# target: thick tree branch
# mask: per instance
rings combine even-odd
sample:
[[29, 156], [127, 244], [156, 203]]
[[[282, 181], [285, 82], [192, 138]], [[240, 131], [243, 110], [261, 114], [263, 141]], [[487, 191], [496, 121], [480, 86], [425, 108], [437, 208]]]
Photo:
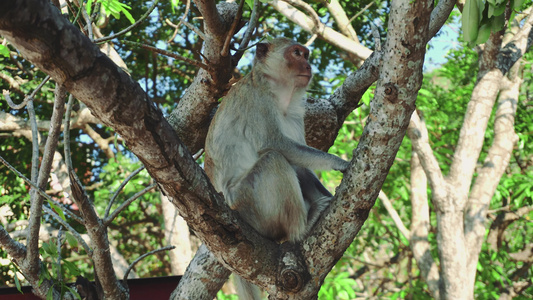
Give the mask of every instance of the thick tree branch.
[[[430, 227], [430, 211], [428, 202], [427, 183], [427, 178], [417, 153], [413, 150], [411, 162], [411, 176], [410, 180], [411, 186], [411, 198], [412, 208], [410, 246], [413, 252], [413, 255], [422, 274], [434, 299], [440, 299], [440, 292], [442, 281], [440, 277], [438, 267], [430, 252], [431, 248], [428, 238]], [[408, 132], [411, 131], [412, 117]], [[415, 116], [416, 112], [412, 114]]]
[[[10, 41], [22, 54], [45, 72], [49, 73], [57, 82], [64, 85], [75, 97], [86, 104], [103, 123], [112, 127], [122, 136], [130, 148], [139, 158], [162, 190], [177, 207], [190, 226], [212, 251], [218, 259], [234, 272], [251, 274], [251, 268], [265, 276], [255, 280], [264, 285], [275, 286], [277, 258], [278, 244], [261, 237], [234, 212], [228, 208], [209, 182], [206, 176], [155, 105], [149, 101], [139, 85], [118, 67], [72, 25], [46, 0], [13, 1], [0, 2], [0, 33]], [[98, 274], [100, 280], [112, 285], [116, 281], [112, 275]], [[86, 217], [87, 222], [99, 222], [89, 211]], [[107, 258], [103, 256], [99, 266], [107, 271]], [[100, 245], [99, 249], [106, 249], [105, 245]]]
[[373, 205], [407, 129], [410, 117], [415, 107], [416, 94], [422, 83], [422, 68], [428, 35], [429, 18], [433, 1], [394, 1], [392, 4], [388, 35], [383, 52], [383, 65], [380, 71], [380, 80], [376, 89], [376, 95], [371, 104], [370, 115], [359, 144], [354, 153], [354, 159], [336, 194], [336, 198], [327, 210], [325, 216], [319, 220], [315, 230], [303, 243], [303, 253], [312, 278], [319, 278], [308, 283], [304, 288], [303, 296], [312, 294], [320, 285], [325, 276], [331, 269], [351, 242], [368, 216], [369, 211]]
[[429, 144], [428, 132], [424, 121], [420, 119], [419, 114], [415, 111], [412, 115], [407, 133], [412, 143], [413, 150], [416, 154], [430, 183], [431, 188], [434, 195], [439, 198], [445, 197], [447, 193], [446, 187], [447, 185], [445, 181], [441, 170]]
[[509, 75], [510, 80], [504, 80], [505, 84], [500, 94], [494, 122], [494, 139], [484, 163], [483, 167], [478, 171], [478, 175], [470, 193], [466, 208], [465, 219], [465, 240], [468, 251], [467, 269], [469, 282], [467, 286], [474, 288], [475, 277], [478, 259], [485, 235], [486, 229], [487, 212], [492, 198], [503, 174], [509, 163], [514, 146], [518, 140], [518, 137], [514, 131], [514, 123], [520, 89], [522, 80], [519, 75], [520, 63], [514, 65]]
[[235, 3], [222, 2], [216, 6], [214, 1], [196, 0], [196, 4], [203, 17], [205, 38], [203, 48], [204, 62], [210, 67], [210, 71], [201, 69], [198, 73], [173, 112], [169, 116], [168, 120], [188, 149], [194, 153], [203, 148], [204, 143], [213, 110], [218, 104], [218, 100], [222, 97], [224, 92], [229, 88], [228, 84], [231, 77], [231, 71], [239, 61], [233, 61], [231, 56], [222, 57], [220, 53], [224, 45], [226, 34], [234, 19], [239, 6]]

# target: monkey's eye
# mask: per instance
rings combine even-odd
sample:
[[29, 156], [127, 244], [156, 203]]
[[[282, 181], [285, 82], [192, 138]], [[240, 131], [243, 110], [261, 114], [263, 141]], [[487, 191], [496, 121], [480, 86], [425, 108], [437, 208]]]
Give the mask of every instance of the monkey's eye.
[[301, 52], [297, 47], [294, 51], [294, 54], [297, 56], [301, 56]]

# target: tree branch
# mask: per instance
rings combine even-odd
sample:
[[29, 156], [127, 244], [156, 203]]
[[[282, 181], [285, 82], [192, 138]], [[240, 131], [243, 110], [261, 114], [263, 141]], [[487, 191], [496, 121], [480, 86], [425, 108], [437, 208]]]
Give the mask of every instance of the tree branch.
[[[48, 182], [54, 154], [59, 138], [61, 123], [63, 117], [66, 94], [66, 90], [60, 84], [56, 84], [55, 99], [51, 121], [51, 126], [47, 139], [37, 182], [38, 187], [44, 190]], [[32, 189], [30, 193], [31, 200], [30, 215], [28, 228], [27, 245], [27, 256], [24, 262], [29, 272], [38, 274], [40, 269], [39, 250], [39, 232], [42, 213], [43, 197], [38, 193], [37, 189]]]
[[329, 43], [343, 50], [356, 56], [361, 60], [365, 60], [371, 55], [372, 51], [346, 36], [321, 23], [315, 28], [318, 25], [309, 17], [289, 4], [280, 0], [274, 0], [268, 3], [293, 22], [297, 24], [310, 33], [316, 33], [321, 38], [325, 40]]

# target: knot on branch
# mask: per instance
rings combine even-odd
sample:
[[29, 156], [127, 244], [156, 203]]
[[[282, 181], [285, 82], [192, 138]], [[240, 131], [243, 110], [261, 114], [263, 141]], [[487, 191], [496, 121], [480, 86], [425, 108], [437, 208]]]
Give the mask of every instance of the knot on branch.
[[390, 102], [393, 103], [397, 102], [398, 96], [398, 91], [396, 86], [392, 83], [385, 83], [384, 86], [385, 99]]
[[282, 288], [286, 291], [297, 293], [303, 286], [303, 277], [297, 271], [290, 269], [286, 269], [281, 272], [281, 277], [280, 279]]
[[278, 274], [277, 285], [285, 291], [293, 293], [298, 293], [310, 279], [310, 275], [308, 271], [302, 255], [300, 249], [297, 244], [287, 242], [280, 245], [281, 254], [278, 266]]

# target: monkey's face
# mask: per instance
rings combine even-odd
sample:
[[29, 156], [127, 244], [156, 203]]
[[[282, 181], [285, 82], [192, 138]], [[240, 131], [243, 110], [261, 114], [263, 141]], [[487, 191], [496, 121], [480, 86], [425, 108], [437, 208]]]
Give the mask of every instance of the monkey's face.
[[285, 50], [284, 54], [290, 74], [294, 75], [295, 81], [295, 85], [300, 88], [307, 87], [312, 77], [311, 67], [308, 61], [309, 57], [309, 51], [306, 47], [299, 44], [295, 44], [290, 46]]

